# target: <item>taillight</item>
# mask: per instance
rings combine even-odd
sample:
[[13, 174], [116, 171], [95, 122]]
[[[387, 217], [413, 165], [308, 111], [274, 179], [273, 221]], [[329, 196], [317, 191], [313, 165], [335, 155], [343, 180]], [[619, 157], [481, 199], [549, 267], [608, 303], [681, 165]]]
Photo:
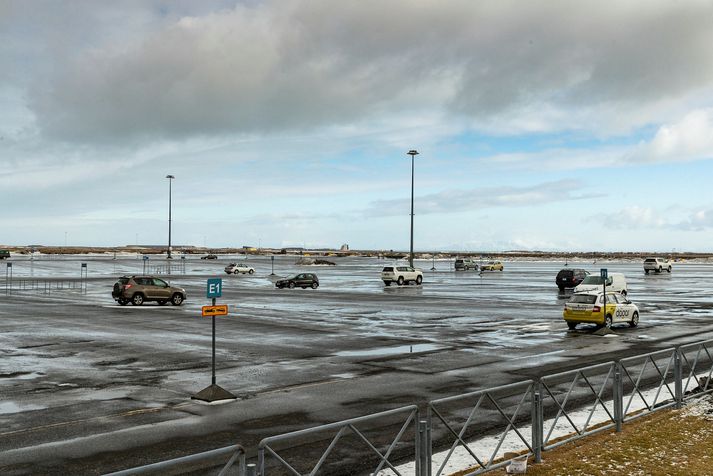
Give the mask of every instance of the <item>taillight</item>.
[[601, 312], [601, 307], [599, 306], [594, 306], [592, 312], [595, 313]]
[[132, 285], [130, 284], [126, 284], [125, 286], [124, 284], [124, 289], [128, 289], [132, 287]]

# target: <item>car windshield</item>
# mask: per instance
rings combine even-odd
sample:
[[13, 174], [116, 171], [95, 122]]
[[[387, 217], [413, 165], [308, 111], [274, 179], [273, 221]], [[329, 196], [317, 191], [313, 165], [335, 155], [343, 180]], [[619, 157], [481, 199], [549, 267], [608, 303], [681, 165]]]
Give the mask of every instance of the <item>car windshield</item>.
[[587, 294], [583, 295], [579, 294], [581, 295], [573, 295], [569, 302], [571, 303], [594, 304], [598, 296], [594, 295], [589, 295]]
[[384, 267], [383, 270], [383, 272], [393, 272], [393, 267]]
[[655, 263], [656, 261], [656, 259], [646, 259], [645, 262], [648, 263]]
[[571, 270], [562, 270], [558, 273], [558, 277], [562, 278], [563, 277], [570, 277], [575, 273]]
[[[588, 276], [583, 280], [581, 284], [586, 285], [602, 285], [603, 283], [601, 276], [595, 276], [591, 275], [589, 276]], [[609, 277], [606, 282], [607, 286], [612, 284], [612, 279], [613, 278]]]

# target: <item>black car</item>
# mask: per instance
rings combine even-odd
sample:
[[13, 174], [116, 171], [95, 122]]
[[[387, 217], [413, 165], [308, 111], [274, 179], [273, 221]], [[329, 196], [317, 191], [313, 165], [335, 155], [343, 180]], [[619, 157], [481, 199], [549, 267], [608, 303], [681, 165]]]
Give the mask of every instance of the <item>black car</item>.
[[293, 277], [281, 279], [275, 282], [275, 286], [278, 288], [282, 288], [286, 287], [291, 288], [300, 287], [304, 289], [310, 287], [313, 289], [317, 289], [319, 285], [318, 277], [314, 274], [310, 273], [301, 273]]
[[212, 253], [201, 257], [200, 259], [205, 260], [218, 259], [218, 256]]
[[556, 283], [560, 291], [564, 291], [565, 288], [573, 288], [580, 284], [590, 273], [584, 269], [570, 268], [566, 268], [559, 271], [556, 277]]
[[0, 259], [10, 258], [11, 256], [9, 251], [8, 250], [0, 249]]

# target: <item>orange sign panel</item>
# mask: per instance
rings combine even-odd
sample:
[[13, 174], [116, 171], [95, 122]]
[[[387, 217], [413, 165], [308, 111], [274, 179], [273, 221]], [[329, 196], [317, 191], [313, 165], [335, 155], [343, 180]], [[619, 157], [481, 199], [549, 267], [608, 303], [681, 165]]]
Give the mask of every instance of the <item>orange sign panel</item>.
[[217, 305], [213, 306], [202, 306], [202, 316], [206, 317], [207, 316], [215, 316], [228, 315], [228, 305]]

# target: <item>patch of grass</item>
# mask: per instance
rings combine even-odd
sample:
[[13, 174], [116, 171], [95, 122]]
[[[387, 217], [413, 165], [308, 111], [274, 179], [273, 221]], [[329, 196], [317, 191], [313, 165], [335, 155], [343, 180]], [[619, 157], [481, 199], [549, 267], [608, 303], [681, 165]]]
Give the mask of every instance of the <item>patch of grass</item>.
[[583, 475], [591, 476], [606, 475], [682, 475], [713, 475], [713, 419], [705, 415], [689, 415], [680, 410], [664, 410], [624, 425], [622, 433], [607, 431], [543, 452], [543, 463], [535, 464], [530, 460], [527, 470], [528, 475], [566, 476]]

